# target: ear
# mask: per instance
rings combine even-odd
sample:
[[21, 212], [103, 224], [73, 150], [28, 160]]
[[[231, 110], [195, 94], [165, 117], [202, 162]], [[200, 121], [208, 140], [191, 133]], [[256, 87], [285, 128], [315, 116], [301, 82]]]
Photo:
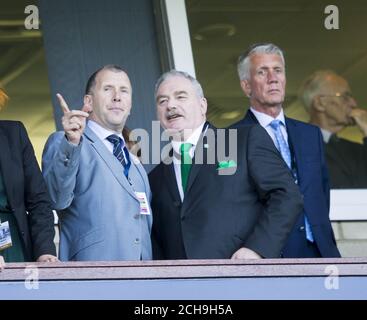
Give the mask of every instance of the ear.
[[251, 97], [251, 86], [248, 80], [241, 80], [240, 83], [242, 89], [246, 96], [249, 98]]
[[88, 94], [86, 95], [84, 95], [83, 102], [84, 102], [83, 111], [91, 113], [93, 110], [93, 105], [92, 101], [93, 103], [92, 96]]
[[205, 118], [207, 111], [207, 99], [203, 97], [203, 99], [202, 97], [200, 101], [202, 114]]
[[324, 98], [326, 98], [319, 95], [315, 96], [312, 102], [311, 108], [312, 108], [319, 112], [325, 112], [326, 106], [327, 104]]

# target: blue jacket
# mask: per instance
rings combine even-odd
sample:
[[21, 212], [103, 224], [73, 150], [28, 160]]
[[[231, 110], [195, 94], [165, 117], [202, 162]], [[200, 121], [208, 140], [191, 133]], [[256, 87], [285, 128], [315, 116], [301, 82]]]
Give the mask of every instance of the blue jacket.
[[[283, 250], [283, 257], [288, 258], [292, 258], [313, 257], [313, 252], [310, 245], [308, 246], [305, 237], [304, 215], [306, 215], [310, 223], [316, 245], [322, 257], [341, 257], [337, 248], [329, 216], [330, 196], [329, 178], [324, 155], [324, 150], [321, 132], [318, 127], [286, 117], [286, 125], [288, 137], [288, 141], [295, 163], [299, 188], [304, 200], [304, 211], [297, 221], [293, 229]], [[244, 125], [259, 124], [254, 114], [249, 110], [244, 118], [231, 127], [239, 127]]]

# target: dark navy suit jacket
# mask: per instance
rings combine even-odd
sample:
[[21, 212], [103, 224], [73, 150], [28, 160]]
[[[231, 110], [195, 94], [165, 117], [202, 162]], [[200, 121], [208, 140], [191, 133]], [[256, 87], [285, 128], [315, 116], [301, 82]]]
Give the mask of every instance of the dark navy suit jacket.
[[[304, 211], [297, 221], [293, 229], [283, 250], [283, 257], [288, 258], [317, 257], [319, 253], [306, 241], [304, 222], [305, 213], [310, 223], [316, 245], [322, 257], [341, 257], [337, 248], [329, 216], [330, 191], [328, 173], [325, 160], [322, 136], [319, 128], [309, 124], [285, 117], [288, 139], [297, 175], [298, 183], [304, 202]], [[243, 119], [231, 126], [232, 128], [259, 123], [254, 114], [249, 110]]]

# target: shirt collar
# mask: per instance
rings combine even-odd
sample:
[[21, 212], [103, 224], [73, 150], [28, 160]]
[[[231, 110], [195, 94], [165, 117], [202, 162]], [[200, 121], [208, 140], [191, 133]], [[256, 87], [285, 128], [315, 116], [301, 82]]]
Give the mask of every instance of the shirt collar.
[[253, 112], [253, 113], [259, 122], [261, 126], [265, 127], [264, 128], [270, 125], [270, 123], [274, 120], [280, 120], [283, 125], [285, 126], [285, 118], [283, 108], [278, 115], [275, 119], [272, 117], [264, 113], [260, 112], [256, 110], [252, 107], [250, 107], [251, 112]]
[[113, 134], [119, 136], [123, 141], [125, 144], [125, 141], [123, 137], [122, 132], [118, 134], [117, 133], [106, 129], [100, 125], [96, 122], [92, 120], [88, 120], [87, 124], [88, 126], [98, 137], [100, 139], [103, 141], [107, 139], [107, 137]]
[[[205, 121], [197, 128], [196, 128], [190, 136], [186, 141], [183, 141], [186, 143], [190, 143], [194, 146], [193, 150], [194, 149], [197, 144], [204, 127]], [[180, 151], [180, 147], [183, 142], [181, 141], [177, 141], [173, 140], [171, 142], [173, 149], [176, 154], [181, 154]]]
[[322, 128], [320, 128], [324, 143], [328, 143], [332, 135], [332, 132], [329, 131]]

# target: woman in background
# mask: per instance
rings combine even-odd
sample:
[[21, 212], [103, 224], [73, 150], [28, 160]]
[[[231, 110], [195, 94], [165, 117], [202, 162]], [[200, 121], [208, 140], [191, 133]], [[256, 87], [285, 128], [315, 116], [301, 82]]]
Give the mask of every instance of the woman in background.
[[[56, 249], [53, 241], [55, 233], [54, 228], [54, 218], [47, 189], [34, 154], [34, 151], [25, 128], [21, 122], [0, 120], [0, 239], [0, 272], [4, 267], [6, 262], [23, 262], [27, 261], [48, 262], [58, 261], [56, 254]], [[8, 98], [4, 91], [0, 87], [0, 109], [4, 106]], [[8, 235], [10, 229], [11, 245], [9, 235]]]

